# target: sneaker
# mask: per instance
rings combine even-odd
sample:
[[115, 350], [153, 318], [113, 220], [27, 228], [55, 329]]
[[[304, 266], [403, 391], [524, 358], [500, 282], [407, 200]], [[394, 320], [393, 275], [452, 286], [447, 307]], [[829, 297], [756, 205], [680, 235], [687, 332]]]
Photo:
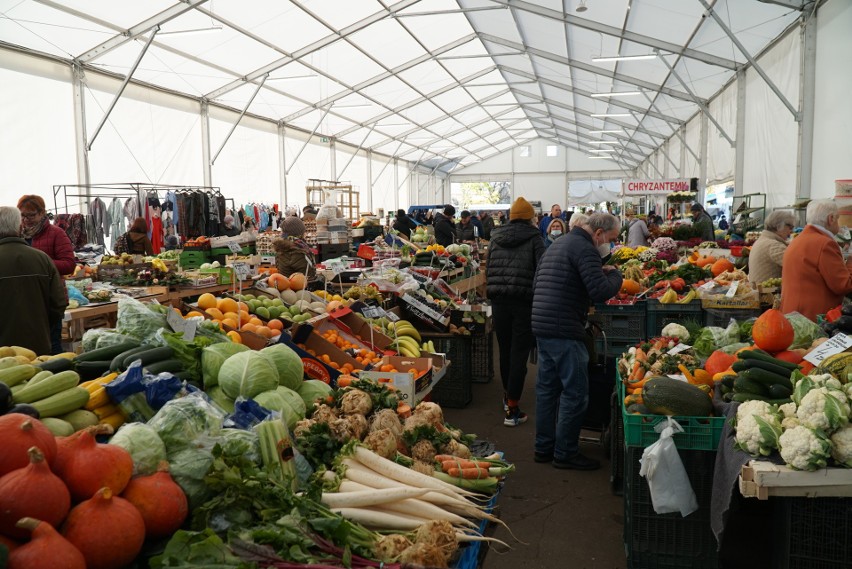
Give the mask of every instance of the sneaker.
[[509, 407], [506, 412], [506, 415], [504, 421], [504, 426], [514, 427], [524, 423], [528, 420], [527, 414], [520, 411], [519, 407]]
[[546, 453], [534, 452], [534, 462], [539, 463], [549, 463], [553, 461], [553, 453]]
[[596, 470], [600, 468], [600, 462], [597, 460], [589, 458], [579, 453], [566, 460], [554, 460], [552, 464], [555, 468], [560, 469], [587, 470]]

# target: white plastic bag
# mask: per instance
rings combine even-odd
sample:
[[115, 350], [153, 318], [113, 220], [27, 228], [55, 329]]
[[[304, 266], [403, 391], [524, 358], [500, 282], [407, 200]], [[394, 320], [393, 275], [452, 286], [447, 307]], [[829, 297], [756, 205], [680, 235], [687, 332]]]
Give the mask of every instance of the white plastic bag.
[[659, 440], [645, 449], [640, 460], [640, 475], [646, 478], [649, 486], [654, 510], [657, 514], [680, 512], [684, 518], [698, 509], [697, 499], [675, 445], [672, 435], [676, 432], [683, 432], [682, 427], [669, 416], [668, 421], [659, 423], [655, 429], [661, 431]]

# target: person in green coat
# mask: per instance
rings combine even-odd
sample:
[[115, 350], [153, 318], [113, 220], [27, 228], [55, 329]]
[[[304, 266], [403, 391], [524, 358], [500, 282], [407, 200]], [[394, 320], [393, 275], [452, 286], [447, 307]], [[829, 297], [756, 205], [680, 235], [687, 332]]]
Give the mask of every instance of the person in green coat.
[[692, 222], [697, 237], [699, 237], [704, 241], [715, 241], [714, 228], [712, 218], [707, 214], [702, 205], [694, 202], [691, 208], [693, 221]]

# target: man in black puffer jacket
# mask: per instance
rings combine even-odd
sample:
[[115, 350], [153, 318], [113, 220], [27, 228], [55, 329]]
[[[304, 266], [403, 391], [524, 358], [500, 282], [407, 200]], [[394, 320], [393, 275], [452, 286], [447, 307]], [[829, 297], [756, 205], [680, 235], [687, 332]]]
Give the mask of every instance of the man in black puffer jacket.
[[536, 419], [535, 462], [552, 462], [554, 468], [592, 470], [599, 468], [600, 463], [579, 453], [579, 436], [588, 400], [588, 371], [589, 355], [586, 345], [585, 323], [591, 302], [603, 302], [618, 293], [622, 283], [622, 276], [614, 267], [602, 265], [602, 251], [609, 252], [609, 244], [617, 237], [620, 227], [619, 219], [609, 213], [595, 213], [587, 221], [553, 243], [541, 260], [535, 279], [532, 313], [532, 328], [537, 342], [539, 358], [536, 386]]
[[498, 344], [500, 373], [504, 391], [505, 425], [513, 427], [527, 421], [527, 415], [519, 410], [519, 401], [523, 390], [527, 369], [527, 361], [534, 342], [531, 325], [531, 317], [533, 297], [533, 283], [539, 261], [545, 249], [541, 234], [532, 223], [534, 212], [532, 205], [520, 196], [511, 207], [509, 224], [494, 229], [491, 236], [486, 273], [487, 294], [492, 303], [495, 331]]
[[436, 243], [445, 247], [454, 243], [456, 235], [456, 227], [452, 220], [456, 210], [452, 205], [448, 204], [444, 207], [443, 212], [435, 215], [433, 223]]

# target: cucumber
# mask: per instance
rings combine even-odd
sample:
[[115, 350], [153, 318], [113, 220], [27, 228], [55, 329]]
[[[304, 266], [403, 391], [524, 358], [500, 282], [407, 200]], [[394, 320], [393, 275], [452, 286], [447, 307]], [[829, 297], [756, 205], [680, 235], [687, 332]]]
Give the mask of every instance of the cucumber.
[[118, 354], [139, 346], [139, 342], [135, 340], [128, 340], [115, 345], [86, 352], [78, 356], [75, 360], [77, 362], [101, 361], [105, 360], [110, 361]]
[[768, 386], [753, 380], [743, 374], [739, 374], [735, 380], [734, 385], [734, 391], [738, 393], [757, 394], [765, 397], [769, 395]]
[[148, 344], [146, 344], [125, 351], [115, 356], [112, 360], [110, 366], [110, 371], [115, 372], [124, 370], [126, 367], [123, 363], [125, 359], [134, 354], [137, 353], [148, 350], [154, 347]]
[[734, 386], [734, 382], [737, 376], [735, 375], [728, 374], [723, 377], [720, 382], [722, 385], [727, 387], [731, 390]]
[[801, 369], [799, 365], [788, 362], [775, 358], [766, 352], [758, 349], [750, 350], [743, 351], [737, 354], [737, 357], [744, 360], [760, 360], [789, 369], [791, 372], [797, 369]]
[[751, 393], [735, 393], [730, 400], [737, 402], [744, 402], [754, 400], [758, 400], [765, 401], [772, 405], [781, 405], [791, 402], [790, 398], [778, 398], [776, 399]]
[[768, 392], [770, 397], [779, 399], [786, 398], [790, 398], [793, 390], [784, 385], [778, 384], [774, 384], [769, 387]]
[[735, 371], [740, 372], [749, 369], [754, 369], [759, 368], [776, 374], [780, 376], [789, 378], [792, 372], [792, 370], [761, 359], [750, 359], [748, 360], [741, 360], [734, 363], [732, 367]]
[[163, 347], [158, 347], [142, 352], [137, 353], [131, 356], [131, 362], [128, 362], [128, 365], [137, 359], [141, 360], [143, 366], [153, 363], [169, 359], [174, 356], [174, 350], [170, 347], [167, 346]]
[[739, 373], [739, 375], [760, 383], [767, 387], [774, 384], [779, 384], [787, 387], [792, 390], [792, 384], [789, 376], [785, 376], [774, 373], [761, 368], [751, 368]]
[[103, 360], [101, 361], [92, 361], [78, 362], [76, 365], [76, 371], [79, 373], [81, 380], [85, 381], [98, 378], [109, 372], [109, 367], [111, 363], [111, 360]]
[[71, 370], [74, 368], [74, 360], [63, 358], [56, 358], [48, 361], [35, 364], [39, 369], [46, 371], [50, 371], [54, 373]]
[[178, 373], [184, 371], [184, 366], [182, 361], [177, 359], [169, 359], [167, 360], [160, 360], [144, 366], [144, 369], [149, 373], [154, 375], [165, 372], [173, 372]]

